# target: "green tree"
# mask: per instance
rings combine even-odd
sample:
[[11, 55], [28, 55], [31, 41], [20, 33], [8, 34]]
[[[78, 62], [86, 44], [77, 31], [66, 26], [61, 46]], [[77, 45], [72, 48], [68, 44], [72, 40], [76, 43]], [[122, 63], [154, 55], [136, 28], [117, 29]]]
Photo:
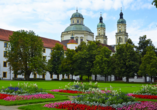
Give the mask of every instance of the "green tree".
[[15, 32], [9, 37], [9, 41], [8, 46], [6, 49], [7, 53], [7, 61], [14, 72], [14, 74], [21, 74], [25, 75], [25, 79], [28, 80], [29, 80], [30, 74], [35, 72], [39, 74], [42, 74], [46, 72], [47, 68], [46, 63], [42, 58], [42, 52], [43, 46], [42, 39], [37, 36], [33, 31], [27, 31], [21, 30], [16, 32]]
[[134, 74], [138, 71], [139, 63], [139, 57], [135, 50], [134, 51], [134, 46], [128, 43], [124, 44], [120, 44], [117, 46], [117, 50], [115, 54], [116, 61], [115, 62], [116, 67], [115, 71], [117, 76], [122, 77], [126, 77], [126, 82], [129, 82], [129, 77], [134, 76]]
[[67, 49], [67, 51], [65, 53], [66, 56], [63, 60], [60, 66], [60, 72], [63, 74], [71, 74], [72, 75], [72, 79], [73, 81], [73, 77], [75, 70], [74, 62], [75, 64], [74, 56], [76, 52], [76, 51], [72, 49], [71, 51], [71, 49]]
[[154, 5], [157, 9], [157, 0], [153, 0], [152, 5]]
[[[143, 36], [139, 38], [139, 42], [137, 48], [137, 52], [139, 53], [140, 57], [140, 66], [142, 62], [141, 60], [144, 56], [146, 53], [148, 45], [149, 46], [153, 46], [154, 47], [154, 51], [155, 51], [155, 47], [153, 45], [151, 40], [150, 39], [146, 39], [146, 35]], [[146, 77], [147, 77], [147, 73], [145, 72], [143, 72], [142, 76], [143, 74], [145, 78], [145, 82], [147, 82]]]
[[75, 61], [75, 63], [76, 71], [77, 75], [81, 75], [81, 76], [85, 75], [88, 76], [88, 80], [89, 82], [89, 77], [92, 75], [91, 68], [93, 68], [94, 64], [93, 66], [93, 63], [95, 59], [95, 57], [98, 53], [98, 47], [99, 47], [96, 42], [92, 41], [89, 41], [87, 44], [87, 45], [83, 42], [80, 44], [83, 46], [78, 47], [82, 49], [78, 49], [79, 51], [78, 50], [74, 57]]
[[139, 69], [138, 74], [141, 75], [146, 74], [147, 73], [151, 78], [151, 83], [152, 81], [152, 77], [155, 77], [157, 74], [157, 67], [156, 69], [157, 65], [157, 59], [156, 55], [154, 51], [154, 47], [152, 46], [148, 46], [147, 49], [146, 53], [142, 59], [142, 62]]
[[50, 58], [48, 62], [49, 65], [51, 65], [51, 67], [49, 71], [50, 75], [54, 74], [53, 73], [57, 75], [57, 78], [59, 78], [60, 70], [59, 68], [63, 59], [64, 59], [64, 52], [63, 45], [57, 43], [56, 42], [55, 47], [51, 48], [54, 50], [51, 52]]
[[110, 68], [109, 70], [110, 66], [109, 68], [110, 64], [110, 60], [111, 50], [110, 50], [106, 47], [105, 46], [101, 49], [100, 54], [96, 55], [93, 68], [91, 70], [92, 72], [103, 76], [105, 77], [105, 81], [106, 83], [107, 76], [108, 76], [110, 72], [109, 73]]

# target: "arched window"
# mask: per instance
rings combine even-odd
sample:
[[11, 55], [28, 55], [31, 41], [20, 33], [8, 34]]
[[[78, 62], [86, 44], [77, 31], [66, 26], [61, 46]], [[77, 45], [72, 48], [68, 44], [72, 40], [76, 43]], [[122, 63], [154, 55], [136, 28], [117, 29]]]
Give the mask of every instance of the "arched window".
[[77, 23], [79, 23], [79, 20], [77, 20]]
[[117, 37], [117, 43], [119, 43], [119, 39]]
[[74, 24], [74, 19], [73, 22]]

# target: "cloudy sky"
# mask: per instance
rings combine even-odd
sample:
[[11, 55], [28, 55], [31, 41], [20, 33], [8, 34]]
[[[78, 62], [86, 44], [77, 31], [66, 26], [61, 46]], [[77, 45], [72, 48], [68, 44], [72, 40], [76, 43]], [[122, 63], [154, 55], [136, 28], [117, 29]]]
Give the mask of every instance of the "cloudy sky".
[[84, 24], [91, 29], [95, 37], [96, 35], [97, 25], [99, 21], [100, 13], [101, 11], [103, 16], [104, 20], [103, 20], [106, 26], [106, 34], [108, 37], [108, 44], [110, 45], [115, 44], [115, 37], [117, 21], [119, 18], [120, 11], [122, 6], [124, 17], [127, 23], [127, 31], [129, 35], [129, 39], [130, 37], [136, 45], [137, 44], [140, 36], [147, 35], [147, 38], [151, 39], [157, 48], [157, 9], [151, 4], [153, 0], [0, 0], [0, 28], [15, 31], [23, 29], [26, 30], [33, 30], [37, 35], [48, 38], [58, 40], [60, 41], [61, 32], [63, 32], [66, 27], [70, 25], [70, 18], [73, 13], [76, 12], [76, 7], [78, 7], [78, 11], [83, 14], [84, 18]]

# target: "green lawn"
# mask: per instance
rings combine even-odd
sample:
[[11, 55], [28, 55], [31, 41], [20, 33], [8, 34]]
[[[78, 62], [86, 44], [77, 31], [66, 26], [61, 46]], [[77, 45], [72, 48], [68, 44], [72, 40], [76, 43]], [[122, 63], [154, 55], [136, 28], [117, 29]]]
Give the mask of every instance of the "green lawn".
[[[63, 90], [65, 86], [66, 85], [70, 82], [68, 81], [8, 81], [0, 80], [0, 89], [2, 86], [7, 87], [11, 84], [15, 86], [16, 85], [19, 83], [17, 82], [22, 83], [36, 83], [40, 89], [41, 88], [46, 89], [46, 90], [59, 89], [60, 86]], [[103, 90], [107, 87], [109, 89], [110, 89], [110, 85], [112, 86], [114, 90], [119, 90], [121, 87], [122, 92], [129, 93], [136, 91], [140, 89], [142, 85], [146, 85], [147, 84], [137, 83], [129, 83], [113, 82], [115, 83], [111, 82], [106, 82], [108, 83], [102, 82], [98, 82], [99, 88], [101, 88]], [[89, 82], [85, 82], [83, 83], [87, 83]], [[72, 81], [71, 83], [73, 83]]]

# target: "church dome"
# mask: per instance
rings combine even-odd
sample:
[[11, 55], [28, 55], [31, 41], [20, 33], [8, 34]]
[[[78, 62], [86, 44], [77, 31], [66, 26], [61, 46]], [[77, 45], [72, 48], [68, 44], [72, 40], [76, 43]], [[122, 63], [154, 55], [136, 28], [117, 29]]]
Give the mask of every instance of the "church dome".
[[77, 11], [76, 12], [72, 14], [71, 19], [74, 18], [83, 18], [83, 15]]
[[126, 24], [126, 20], [124, 19], [120, 19], [116, 22], [119, 24]]
[[81, 25], [75, 24], [77, 25], [73, 24], [75, 25], [71, 25], [66, 28], [64, 32], [73, 31], [87, 31], [92, 33], [92, 31], [87, 27], [83, 25]]
[[98, 23], [97, 28], [103, 27], [104, 28], [105, 28], [105, 24], [103, 23]]

